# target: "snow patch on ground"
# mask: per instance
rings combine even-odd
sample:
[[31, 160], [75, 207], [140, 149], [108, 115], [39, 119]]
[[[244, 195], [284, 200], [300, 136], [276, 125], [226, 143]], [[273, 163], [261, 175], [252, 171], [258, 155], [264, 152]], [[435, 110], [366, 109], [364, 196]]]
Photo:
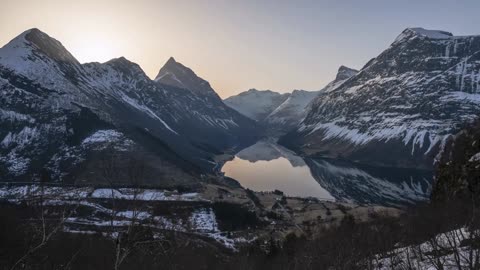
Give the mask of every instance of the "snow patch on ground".
[[480, 152], [478, 153], [477, 153], [470, 158], [469, 161], [470, 162], [475, 162], [480, 161]]
[[31, 127], [25, 126], [19, 133], [15, 133], [9, 132], [0, 143], [0, 145], [4, 147], [5, 148], [9, 147], [12, 145], [18, 145], [22, 147], [22, 146], [26, 145], [36, 138], [40, 135], [40, 133], [36, 127]]
[[123, 136], [123, 134], [117, 131], [113, 130], [99, 130], [90, 136], [86, 138], [82, 141], [82, 144], [105, 143], [108, 142], [115, 142], [120, 140]]
[[92, 192], [91, 197], [99, 199], [110, 199], [112, 198], [124, 200], [154, 201], [195, 201], [200, 199], [198, 193], [187, 193], [179, 194], [181, 193], [163, 191], [159, 190], [143, 189], [138, 190], [125, 188], [119, 189], [114, 189], [105, 188], [101, 189], [97, 189]]
[[393, 269], [412, 269], [406, 264], [409, 263], [415, 269], [439, 269], [437, 264], [443, 265], [442, 269], [470, 269], [471, 264], [479, 254], [479, 250], [462, 244], [475, 236], [468, 230], [463, 228], [434, 236], [431, 240], [418, 245], [399, 248], [382, 255], [377, 255], [377, 260], [374, 260], [376, 264], [374, 269], [382, 270]]
[[[0, 187], [0, 200], [6, 200], [13, 203], [19, 203], [23, 201], [42, 197], [45, 206], [81, 206], [91, 208], [93, 212], [87, 216], [71, 216], [65, 219], [64, 232], [91, 234], [107, 230], [112, 227], [119, 228], [131, 226], [134, 224], [162, 230], [169, 230], [192, 233], [205, 236], [215, 240], [226, 247], [236, 251], [236, 245], [249, 241], [242, 237], [233, 238], [220, 230], [213, 209], [205, 205], [206, 201], [200, 197], [198, 193], [179, 193], [174, 191], [122, 188], [117, 189], [84, 187], [71, 187], [28, 185], [5, 185]], [[101, 203], [97, 199], [113, 199], [121, 200], [134, 200], [148, 202], [173, 201], [193, 201], [191, 212], [186, 216], [169, 215], [165, 216], [156, 216], [149, 205], [144, 205], [139, 208], [133, 208], [129, 206], [125, 209], [118, 210], [110, 209], [108, 205]], [[98, 227], [98, 232], [91, 226]], [[198, 206], [196, 202], [204, 203]]]
[[31, 160], [28, 158], [23, 157], [18, 155], [15, 151], [11, 151], [8, 155], [4, 157], [0, 157], [0, 162], [5, 162], [8, 170], [11, 174], [15, 176], [19, 176], [25, 173], [28, 169]]
[[192, 216], [191, 216], [189, 221], [196, 230], [200, 232], [211, 232], [209, 233], [217, 232], [219, 231], [217, 222], [215, 214], [212, 209], [201, 209], [192, 213]]
[[114, 143], [117, 150], [124, 151], [128, 150], [128, 147], [132, 146], [134, 143], [133, 141], [125, 137], [124, 134], [119, 132], [115, 130], [98, 130], [93, 134], [86, 138], [82, 142], [82, 146], [85, 147], [96, 146], [98, 151], [107, 147], [109, 143]]

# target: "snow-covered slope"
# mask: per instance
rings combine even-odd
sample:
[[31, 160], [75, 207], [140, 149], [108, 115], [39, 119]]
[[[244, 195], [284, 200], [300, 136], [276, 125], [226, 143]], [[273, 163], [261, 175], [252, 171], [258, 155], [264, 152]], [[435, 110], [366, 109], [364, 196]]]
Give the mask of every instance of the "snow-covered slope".
[[356, 75], [359, 71], [348, 67], [342, 66], [340, 66], [337, 72], [336, 78], [319, 91], [321, 93], [326, 93], [330, 92], [335, 89], [341, 85], [350, 78]]
[[208, 96], [220, 99], [217, 93], [215, 92], [207, 81], [199, 77], [189, 68], [178, 62], [171, 56], [168, 60], [160, 70], [155, 79], [155, 81], [163, 84], [173, 86], [177, 88], [187, 89], [195, 93], [200, 96]]
[[179, 88], [150, 80], [138, 65], [123, 58], [114, 59], [105, 63], [80, 64], [58, 41], [37, 29], [31, 29], [18, 36], [0, 50], [0, 175], [3, 181], [31, 180], [39, 177], [40, 171], [48, 172], [53, 180], [77, 179], [70, 174], [76, 173], [88, 179], [85, 168], [94, 170], [92, 162], [99, 159], [101, 150], [112, 149], [126, 157], [141, 155], [151, 167], [148, 176], [150, 183], [188, 181], [194, 179], [194, 175], [212, 170], [216, 165], [213, 159], [214, 155], [254, 140], [256, 127], [254, 122], [224, 105], [212, 89], [207, 98], [203, 93], [205, 81], [198, 78], [189, 84], [189, 89]]
[[261, 90], [251, 89], [234, 96], [230, 97], [224, 100], [225, 104], [230, 107], [236, 110], [242, 114], [248, 117], [257, 121], [261, 122], [286, 100], [287, 100], [290, 95], [289, 93], [283, 94], [278, 93], [270, 90]]
[[298, 125], [300, 121], [304, 118], [306, 110], [307, 105], [318, 95], [318, 91], [294, 90], [287, 99], [265, 118], [264, 122], [268, 123], [269, 125], [282, 127], [286, 131]]
[[335, 79], [319, 91], [294, 90], [288, 98], [281, 104], [269, 115], [263, 120], [268, 124], [266, 125], [272, 126], [285, 131], [286, 132], [296, 127], [305, 117], [309, 109], [311, 102], [321, 93], [328, 92], [342, 84], [350, 78], [358, 73], [358, 71], [344, 66], [341, 66], [338, 71]]
[[460, 126], [477, 117], [480, 112], [480, 36], [455, 36], [443, 31], [435, 31], [418, 28], [409, 28], [402, 32], [389, 48], [367, 63], [360, 72], [340, 85], [322, 93], [313, 101], [307, 116], [298, 129], [285, 136], [280, 142], [309, 155], [319, 155], [345, 158], [356, 161], [391, 166], [431, 168], [435, 156], [447, 138], [456, 132]]
[[161, 69], [155, 80], [156, 86], [165, 89], [165, 94], [174, 102], [167, 105], [169, 112], [175, 112], [175, 123], [183, 126], [184, 130], [184, 136], [191, 136], [191, 140], [198, 140], [203, 137], [203, 141], [198, 142], [202, 144], [210, 144], [208, 141], [216, 143], [219, 149], [231, 147], [242, 144], [243, 139], [249, 142], [253, 142], [253, 139], [258, 131], [258, 127], [255, 122], [227, 106], [226, 106], [218, 95], [208, 82], [198, 76], [189, 68], [176, 61], [171, 57]]

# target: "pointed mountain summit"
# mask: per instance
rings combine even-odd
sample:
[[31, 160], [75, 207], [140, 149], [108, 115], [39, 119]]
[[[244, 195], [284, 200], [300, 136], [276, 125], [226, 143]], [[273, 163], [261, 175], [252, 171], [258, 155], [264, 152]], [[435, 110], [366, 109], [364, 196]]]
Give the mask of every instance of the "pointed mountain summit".
[[166, 85], [172, 86], [189, 90], [197, 94], [216, 97], [220, 99], [214, 89], [210, 85], [207, 81], [197, 76], [194, 71], [189, 68], [178, 62], [172, 57], [170, 57], [163, 67], [160, 70], [158, 74], [155, 79], [156, 82]]
[[335, 80], [332, 81], [319, 91], [321, 93], [327, 93], [334, 90], [341, 85], [350, 78], [356, 75], [359, 71], [342, 65], [343, 66], [340, 66], [337, 72]]
[[2, 62], [9, 59], [12, 61], [17, 57], [33, 57], [33, 54], [39, 57], [44, 56], [60, 63], [80, 64], [67, 49], [58, 41], [36, 28], [34, 28], [26, 31], [14, 38], [10, 42], [0, 49], [0, 58], [2, 58]]
[[335, 80], [337, 81], [341, 80], [345, 80], [357, 74], [358, 72], [358, 70], [347, 67], [342, 65], [342, 66], [339, 67]]
[[139, 79], [146, 80], [147, 76], [143, 70], [138, 64], [133, 62], [129, 60], [124, 57], [120, 57], [118, 58], [112, 59], [106, 62], [105, 65], [108, 65], [117, 71], [127, 76], [134, 77], [138, 80]]
[[[83, 77], [81, 65], [65, 47], [58, 41], [40, 30], [34, 28], [24, 32], [16, 37], [0, 49], [0, 70], [9, 71], [42, 85], [63, 84], [76, 83]], [[67, 88], [59, 91], [66, 92], [70, 92]], [[64, 77], [67, 73], [68, 78]]]

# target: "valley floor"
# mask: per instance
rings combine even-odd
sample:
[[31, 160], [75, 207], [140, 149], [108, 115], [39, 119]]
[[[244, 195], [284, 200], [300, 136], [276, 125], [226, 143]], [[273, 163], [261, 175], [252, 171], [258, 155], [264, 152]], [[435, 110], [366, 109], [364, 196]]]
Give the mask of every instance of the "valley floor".
[[346, 215], [351, 216], [360, 221], [368, 221], [369, 217], [376, 214], [397, 216], [400, 210], [376, 206], [364, 207], [343, 203], [320, 201], [316, 199], [287, 197], [282, 192], [254, 192], [244, 189], [206, 183], [198, 192], [182, 193], [175, 191], [133, 188], [107, 188], [22, 185], [5, 185], [0, 188], [0, 196], [4, 202], [19, 206], [40, 204], [53, 217], [62, 215], [60, 221], [62, 231], [71, 233], [92, 234], [100, 232], [106, 234], [137, 224], [158, 231], [154, 236], [159, 238], [164, 230], [193, 233], [215, 240], [221, 245], [234, 250], [257, 239], [270, 238], [273, 232], [276, 241], [283, 241], [286, 235], [293, 233], [300, 235], [311, 236], [316, 227], [337, 225]]

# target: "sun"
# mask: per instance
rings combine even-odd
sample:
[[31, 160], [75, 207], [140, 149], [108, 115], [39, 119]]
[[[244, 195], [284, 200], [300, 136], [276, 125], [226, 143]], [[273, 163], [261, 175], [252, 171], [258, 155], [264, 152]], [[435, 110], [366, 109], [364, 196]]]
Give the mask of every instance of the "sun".
[[78, 61], [82, 63], [93, 62], [105, 62], [114, 58], [121, 56], [121, 54], [117, 44], [113, 38], [103, 37], [98, 37], [100, 36], [89, 34], [91, 35], [82, 35], [82, 37], [78, 37], [76, 41], [72, 42], [71, 51], [73, 55]]

